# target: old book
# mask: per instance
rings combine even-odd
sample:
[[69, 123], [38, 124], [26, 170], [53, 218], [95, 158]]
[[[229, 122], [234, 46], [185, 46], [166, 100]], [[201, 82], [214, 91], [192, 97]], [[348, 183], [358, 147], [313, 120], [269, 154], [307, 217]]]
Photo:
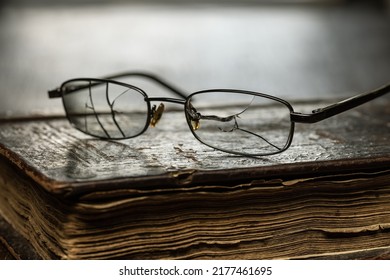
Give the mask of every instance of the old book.
[[[0, 123], [0, 213], [6, 223], [29, 243], [36, 258], [51, 259], [219, 259], [390, 258], [390, 148], [389, 144], [390, 102], [384, 98], [319, 123], [297, 125], [292, 146], [286, 152], [272, 156], [256, 158], [230, 155], [210, 149], [194, 139], [186, 125], [182, 111], [172, 111], [163, 118], [157, 127], [136, 138], [122, 141], [105, 141], [94, 139], [77, 131], [62, 117], [46, 117], [20, 120], [5, 120]], [[299, 111], [306, 112], [330, 103], [315, 101], [294, 104]], [[1, 230], [4, 247], [14, 248], [14, 257], [26, 258]]]

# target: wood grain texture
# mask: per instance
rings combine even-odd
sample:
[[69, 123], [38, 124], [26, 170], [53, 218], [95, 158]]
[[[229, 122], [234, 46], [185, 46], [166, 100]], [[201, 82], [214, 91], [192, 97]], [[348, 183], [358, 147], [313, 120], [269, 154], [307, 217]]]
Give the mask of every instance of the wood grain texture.
[[25, 176], [17, 176], [17, 170], [2, 160], [2, 169], [0, 198], [1, 212], [31, 243], [40, 256], [46, 259], [60, 258], [65, 259], [105, 259], [109, 258], [134, 259], [263, 259], [316, 258], [335, 259], [358, 258], [386, 258], [390, 249], [390, 210], [388, 202], [390, 198], [389, 170], [375, 173], [341, 174], [316, 177], [308, 177], [290, 181], [276, 180], [257, 180], [250, 183], [208, 184], [183, 187], [165, 184], [153, 188], [135, 187], [130, 183], [119, 191], [115, 184], [111, 184], [111, 190], [91, 192], [91, 196], [83, 200], [66, 200], [55, 198]]
[[[197, 142], [187, 129], [182, 112], [167, 112], [156, 128], [137, 138], [120, 142], [95, 140], [75, 130], [64, 119], [10, 120], [0, 123], [0, 151], [3, 156], [0, 162], [0, 213], [34, 248], [40, 257], [47, 259], [108, 259], [117, 258], [140, 259], [288, 259], [319, 258], [334, 259], [357, 258], [388, 258], [390, 250], [390, 190], [389, 103], [385, 98], [315, 125], [300, 125], [291, 148], [283, 154], [264, 158], [252, 158], [232, 156], [215, 151]], [[295, 103], [296, 111], [307, 112], [314, 108], [321, 107], [327, 102]]]
[[[136, 138], [122, 141], [103, 141], [87, 136], [71, 127], [65, 119], [48, 119], [23, 122], [0, 122], [0, 153], [7, 157], [25, 171], [50, 192], [63, 193], [82, 192], [82, 185], [87, 186], [92, 182], [103, 187], [104, 183], [114, 180], [118, 182], [131, 178], [143, 184], [152, 183], [162, 176], [171, 183], [183, 184], [196, 183], [204, 178], [215, 181], [248, 179], [263, 176], [278, 176], [281, 171], [284, 176], [312, 172], [333, 172], [341, 168], [356, 168], [359, 164], [366, 168], [376, 167], [371, 165], [388, 165], [390, 152], [389, 141], [389, 123], [390, 119], [388, 100], [383, 98], [383, 106], [367, 104], [357, 109], [317, 124], [310, 125], [302, 124], [297, 126], [292, 146], [286, 152], [273, 156], [254, 158], [235, 156], [213, 150], [197, 141], [190, 132], [186, 123], [183, 112], [167, 112], [157, 128], [151, 128], [144, 134]], [[296, 104], [296, 110], [304, 113], [329, 103]]]
[[4, 260], [11, 259], [9, 260], [30, 259], [40, 259], [42, 258], [38, 255], [29, 242], [8, 223], [0, 216], [0, 260]]

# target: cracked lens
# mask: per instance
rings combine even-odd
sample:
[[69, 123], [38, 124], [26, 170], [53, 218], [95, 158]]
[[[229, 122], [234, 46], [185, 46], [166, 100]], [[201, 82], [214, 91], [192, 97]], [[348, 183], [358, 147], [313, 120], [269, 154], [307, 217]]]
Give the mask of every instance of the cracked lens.
[[[233, 92], [206, 92], [192, 97], [189, 113], [191, 122], [198, 121], [200, 124], [197, 129], [192, 129], [197, 137], [204, 143], [215, 148], [241, 153], [246, 153], [267, 154], [281, 151], [288, 142], [290, 132], [289, 109], [281, 103], [267, 98], [252, 95]], [[202, 103], [201, 100], [209, 100], [209, 102]], [[284, 112], [282, 115], [276, 112]]]
[[85, 133], [98, 137], [116, 139], [134, 137], [141, 133], [145, 129], [146, 125], [148, 110], [144, 95], [135, 89], [115, 83], [107, 82], [81, 81], [76, 81], [64, 86], [73, 89], [64, 93], [64, 103], [69, 119], [74, 126]]

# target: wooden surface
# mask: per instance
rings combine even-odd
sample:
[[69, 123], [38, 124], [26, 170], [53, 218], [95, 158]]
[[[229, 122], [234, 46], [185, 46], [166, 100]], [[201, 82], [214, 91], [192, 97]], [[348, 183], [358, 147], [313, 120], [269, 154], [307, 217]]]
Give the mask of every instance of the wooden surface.
[[[0, 198], [2, 209], [9, 204], [18, 205], [17, 201], [24, 200], [23, 207], [7, 213], [7, 217], [31, 242], [42, 258], [87, 259], [125, 258], [130, 259], [263, 259], [315, 258], [336, 259], [359, 258], [385, 258], [390, 254], [389, 231], [390, 224], [389, 193], [389, 171], [374, 173], [347, 174], [305, 178], [291, 181], [275, 180], [261, 180], [245, 183], [215, 184], [181, 187], [171, 185], [149, 188], [128, 184], [126, 189], [118, 190], [113, 184], [111, 190], [91, 192], [93, 195], [81, 201], [70, 201], [47, 199], [47, 193], [24, 177], [23, 184], [16, 184], [15, 170], [1, 162], [2, 169], [7, 171]], [[4, 190], [8, 198], [4, 200]]]
[[350, 167], [355, 166], [355, 171], [340, 169], [337, 174], [321, 176], [316, 172], [285, 180], [285, 174], [278, 174], [282, 179], [261, 177], [248, 181], [231, 179], [230, 181], [180, 185], [161, 180], [153, 185], [145, 185], [129, 179], [121, 184], [110, 183], [102, 190], [91, 184], [87, 194], [77, 199], [66, 199], [55, 197], [7, 162], [2, 160], [0, 166], [3, 172], [0, 177], [0, 199], [1, 213], [34, 247], [39, 256], [46, 259], [103, 259], [110, 258], [133, 259], [301, 259], [309, 258], [336, 259], [365, 258], [374, 259], [390, 257], [389, 218], [390, 180], [389, 165], [383, 166], [366, 166], [366, 170], [359, 169], [350, 161]]
[[[316, 124], [298, 124], [292, 145], [286, 152], [272, 156], [254, 158], [235, 156], [216, 151], [205, 146], [196, 140], [188, 129], [183, 112], [167, 112], [156, 128], [151, 128], [144, 134], [139, 137], [122, 141], [104, 141], [92, 138], [76, 130], [64, 119], [49, 119], [25, 121], [6, 121], [0, 124], [0, 153], [10, 159], [42, 185], [51, 192], [72, 194], [80, 192], [82, 188], [72, 187], [78, 185], [88, 185], [92, 182], [103, 186], [105, 181], [135, 179], [141, 182], [154, 181], [161, 176], [179, 184], [195, 183], [204, 180], [220, 181], [233, 179], [237, 180], [268, 176], [278, 176], [279, 172], [283, 172], [285, 176], [304, 173], [319, 172], [332, 173], [342, 167], [347, 159], [346, 169], [352, 163], [370, 167], [369, 162], [378, 166], [388, 164], [390, 152], [389, 141], [389, 122], [390, 116], [388, 99], [383, 98], [378, 101]], [[329, 102], [295, 105], [297, 111], [308, 112], [312, 109], [324, 106]]]
[[[282, 154], [264, 158], [237, 157], [214, 151], [194, 140], [182, 118], [183, 113], [167, 112], [157, 127], [142, 137], [124, 141], [106, 141], [91, 139], [72, 128], [64, 119], [18, 120], [3, 121], [0, 125], [1, 176], [0, 213], [33, 246], [39, 257], [47, 259], [99, 259], [114, 258], [147, 259], [165, 258], [176, 259], [217, 259], [324, 258], [328, 259], [363, 258], [387, 258], [390, 254], [389, 232], [390, 224], [389, 202], [390, 197], [389, 100], [383, 97], [379, 102], [374, 102], [315, 125], [300, 125], [291, 150]], [[296, 110], [305, 111], [325, 105], [318, 102], [300, 104], [296, 102]]]

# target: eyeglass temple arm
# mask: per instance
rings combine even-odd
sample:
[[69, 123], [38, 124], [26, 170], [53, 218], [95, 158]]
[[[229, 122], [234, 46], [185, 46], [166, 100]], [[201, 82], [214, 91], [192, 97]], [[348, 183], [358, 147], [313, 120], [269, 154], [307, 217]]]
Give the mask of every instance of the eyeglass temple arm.
[[318, 122], [348, 110], [356, 107], [386, 94], [390, 92], [390, 83], [378, 89], [352, 97], [331, 105], [326, 107], [317, 109], [312, 111], [312, 114], [306, 114], [295, 112], [291, 112], [291, 121], [301, 123], [313, 123]]
[[58, 88], [52, 89], [54, 90], [49, 90], [48, 93], [49, 98], [58, 98], [62, 96], [61, 93], [59, 86]]
[[[130, 77], [132, 76], [146, 78], [153, 81], [169, 90], [173, 93], [182, 98], [185, 99], [187, 98], [187, 95], [182, 91], [177, 88], [171, 84], [160, 78], [155, 75], [147, 73], [141, 72], [123, 72], [125, 73], [121, 73], [113, 75], [103, 77], [103, 79], [114, 79], [124, 77]], [[56, 89], [48, 91], [49, 97], [50, 98], [62, 97], [61, 96], [60, 88], [56, 88]]]
[[112, 75], [104, 77], [104, 79], [114, 79], [124, 77], [132, 77], [130, 76], [146, 78], [153, 81], [169, 90], [176, 95], [185, 99], [188, 97], [185, 93], [163, 79], [155, 75], [150, 73], [140, 72], [124, 72], [114, 75]]

